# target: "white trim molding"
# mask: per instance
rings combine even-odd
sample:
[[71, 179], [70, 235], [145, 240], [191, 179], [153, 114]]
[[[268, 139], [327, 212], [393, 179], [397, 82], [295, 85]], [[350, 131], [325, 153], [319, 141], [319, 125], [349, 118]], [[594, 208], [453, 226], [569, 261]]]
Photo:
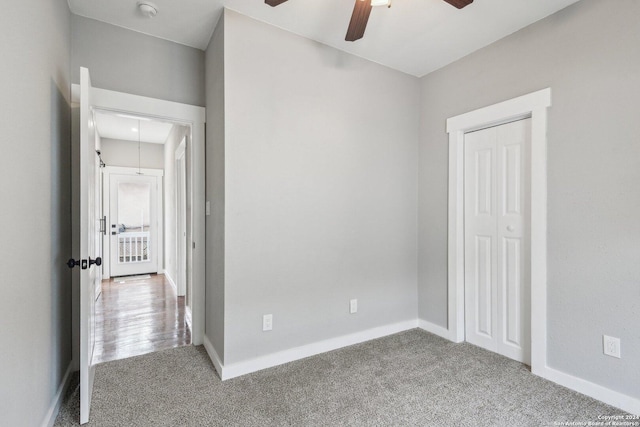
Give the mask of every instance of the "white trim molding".
[[226, 380], [290, 362], [360, 343], [416, 328], [418, 324], [417, 320], [409, 320], [366, 330], [321, 341], [289, 349], [247, 360], [225, 365], [220, 363], [220, 359], [205, 335], [205, 346], [222, 380]]
[[71, 361], [65, 373], [54, 397], [42, 423], [42, 427], [52, 427], [54, 424], [64, 399], [65, 393], [68, 387], [70, 379], [71, 379], [70, 375], [72, 371], [73, 361]]

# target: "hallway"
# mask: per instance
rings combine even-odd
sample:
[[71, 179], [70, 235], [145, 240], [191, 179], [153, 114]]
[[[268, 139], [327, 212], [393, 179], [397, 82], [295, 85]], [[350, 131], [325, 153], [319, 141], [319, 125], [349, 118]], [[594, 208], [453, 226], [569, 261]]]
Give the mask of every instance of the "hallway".
[[170, 348], [191, 344], [191, 332], [185, 318], [185, 297], [177, 297], [176, 292], [164, 275], [149, 275], [114, 278], [103, 281], [101, 294], [96, 303], [96, 321], [94, 363], [99, 363], [131, 357]]

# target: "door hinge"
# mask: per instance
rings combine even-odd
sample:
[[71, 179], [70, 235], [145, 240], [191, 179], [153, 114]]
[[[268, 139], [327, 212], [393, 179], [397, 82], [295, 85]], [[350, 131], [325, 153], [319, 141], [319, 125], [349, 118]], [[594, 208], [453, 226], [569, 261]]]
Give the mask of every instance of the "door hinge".
[[103, 216], [103, 218], [99, 219], [100, 223], [100, 233], [103, 233], [101, 234], [106, 235], [107, 231], [106, 220], [106, 216]]

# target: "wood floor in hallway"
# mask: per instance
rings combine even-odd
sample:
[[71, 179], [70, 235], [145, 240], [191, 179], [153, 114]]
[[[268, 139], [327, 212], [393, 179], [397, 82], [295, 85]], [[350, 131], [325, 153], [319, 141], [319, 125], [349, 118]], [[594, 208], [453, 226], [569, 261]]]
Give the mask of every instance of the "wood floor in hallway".
[[96, 302], [96, 321], [94, 363], [98, 363], [121, 359], [165, 349], [191, 344], [191, 333], [185, 317], [185, 298], [177, 296], [175, 290], [164, 275], [149, 275], [125, 278], [117, 278], [103, 281], [101, 294]]

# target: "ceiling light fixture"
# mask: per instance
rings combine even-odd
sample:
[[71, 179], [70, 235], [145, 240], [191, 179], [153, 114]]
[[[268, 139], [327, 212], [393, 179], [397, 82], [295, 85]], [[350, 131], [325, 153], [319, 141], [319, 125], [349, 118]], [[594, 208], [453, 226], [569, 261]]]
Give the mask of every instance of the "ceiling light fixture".
[[371, 6], [375, 7], [376, 6], [384, 6], [391, 7], [391, 0], [371, 0]]
[[156, 16], [158, 12], [158, 7], [154, 4], [150, 2], [145, 1], [143, 2], [138, 2], [137, 5], [138, 9], [142, 15], [148, 18], [152, 18]]

